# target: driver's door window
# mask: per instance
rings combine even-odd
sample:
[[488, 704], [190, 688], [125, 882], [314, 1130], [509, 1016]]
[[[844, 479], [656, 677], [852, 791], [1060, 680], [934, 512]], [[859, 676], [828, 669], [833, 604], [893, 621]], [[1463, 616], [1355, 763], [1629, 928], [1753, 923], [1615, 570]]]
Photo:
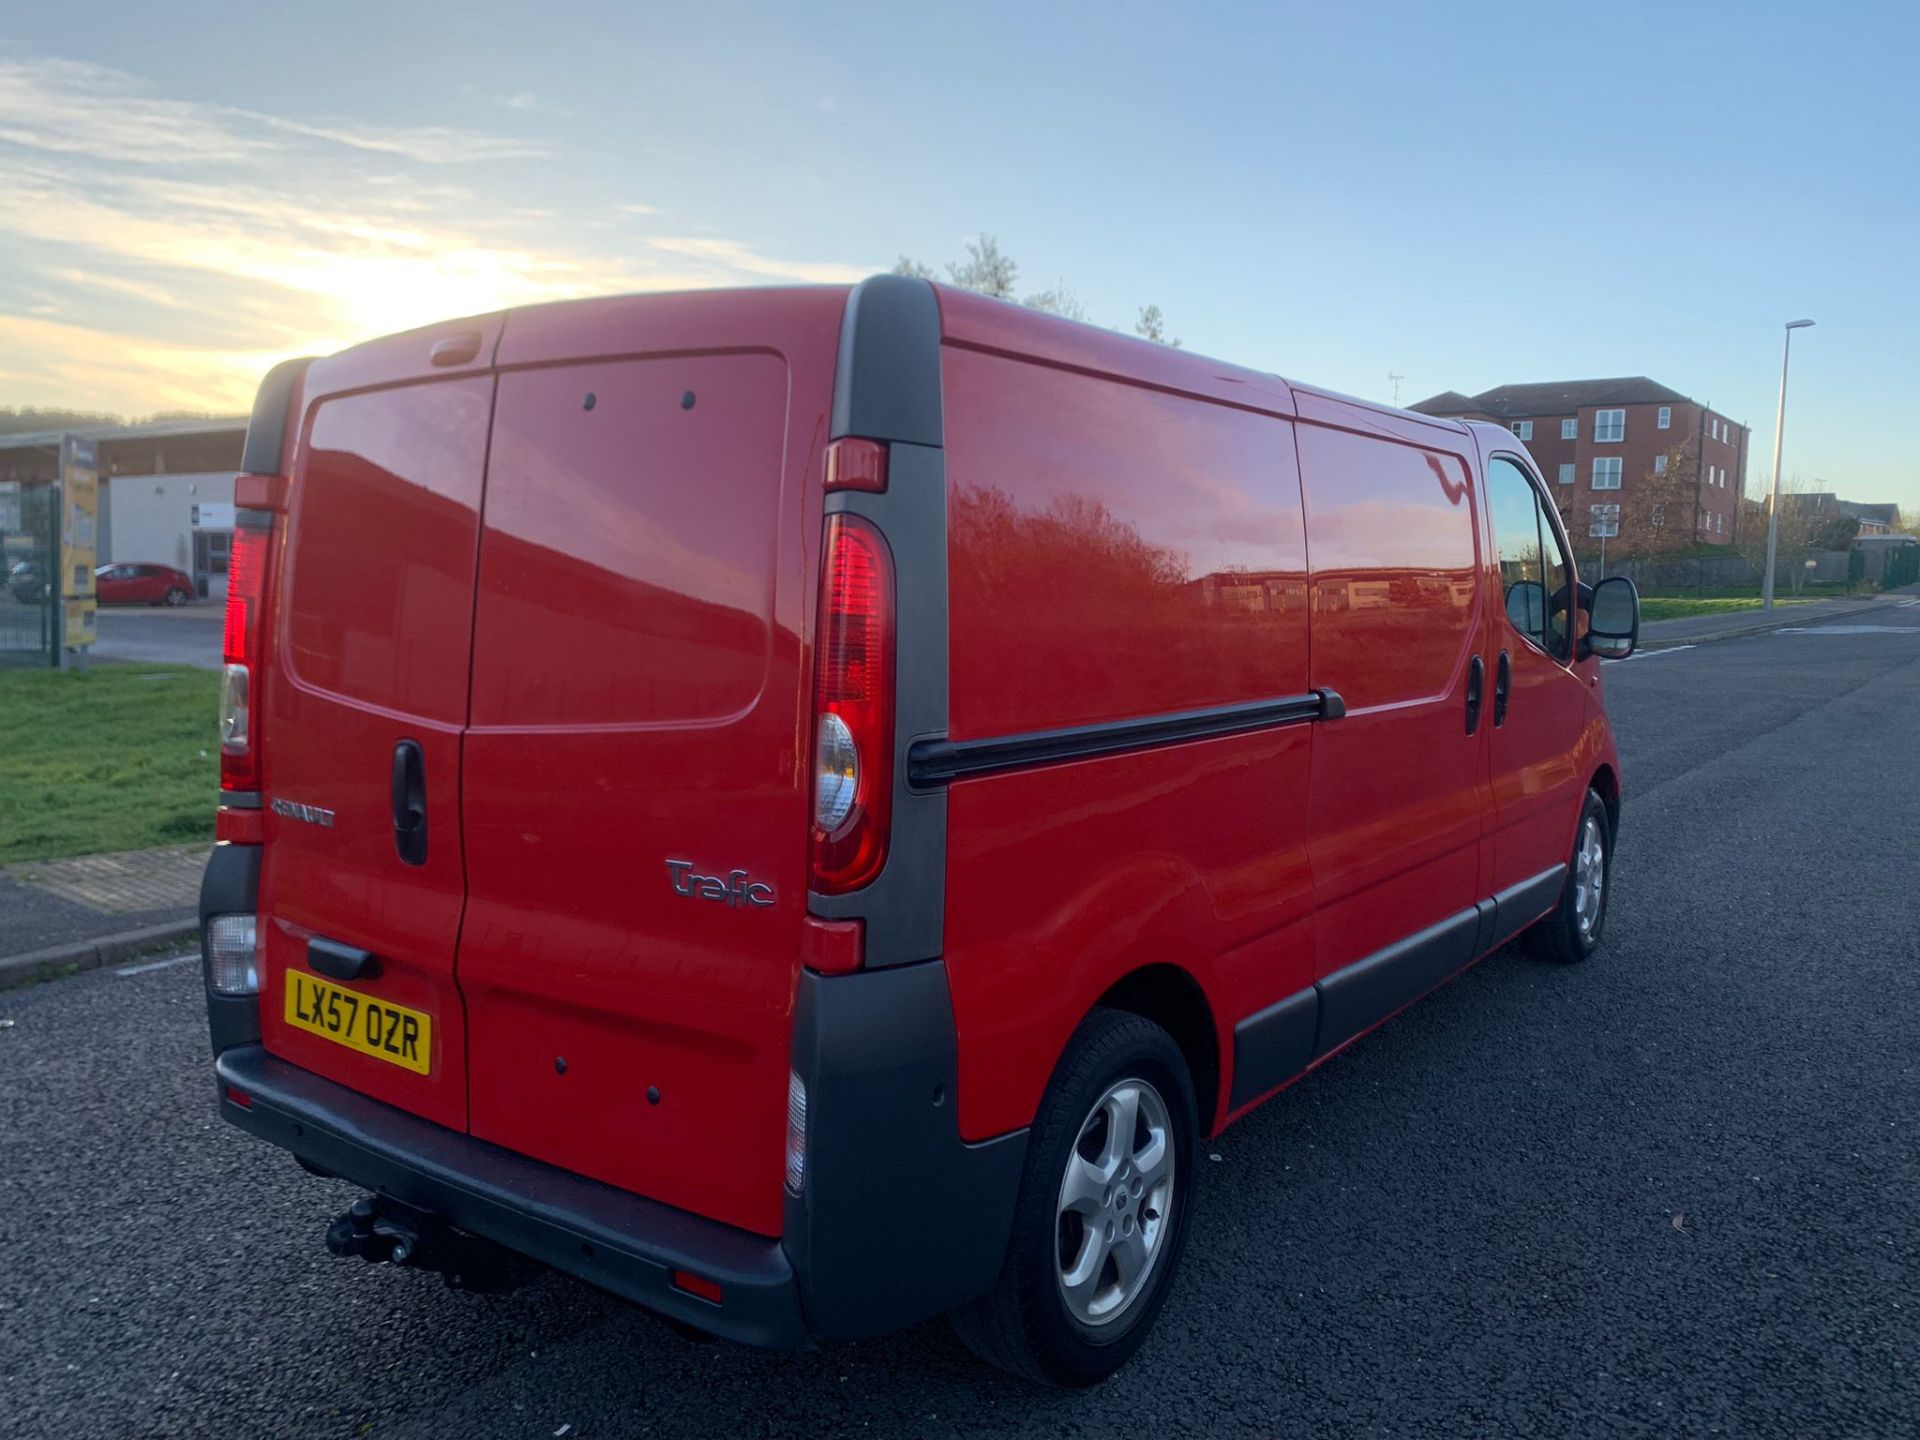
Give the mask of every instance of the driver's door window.
[[1543, 650], [1549, 649], [1546, 609], [1547, 592], [1542, 553], [1537, 495], [1525, 474], [1509, 460], [1495, 457], [1488, 466], [1488, 489], [1506, 612], [1510, 624]]

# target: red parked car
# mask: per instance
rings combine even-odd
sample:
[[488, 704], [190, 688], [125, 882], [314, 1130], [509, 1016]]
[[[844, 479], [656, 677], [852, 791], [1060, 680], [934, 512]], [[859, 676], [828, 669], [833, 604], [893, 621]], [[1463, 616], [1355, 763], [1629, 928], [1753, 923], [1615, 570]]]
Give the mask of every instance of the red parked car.
[[1415, 416], [900, 276], [852, 287], [663, 295], [552, 305], [452, 322], [273, 371], [249, 428], [229, 576], [220, 815], [200, 903], [220, 1109], [228, 1120], [371, 1193], [327, 1231], [333, 1251], [497, 1284], [517, 1251], [703, 1330], [770, 1347], [865, 1336], [949, 1312], [981, 1355], [1037, 1380], [1090, 1384], [1139, 1347], [1175, 1276], [1197, 1180], [1196, 1145], [1426, 992], [1517, 935], [1555, 961], [1584, 960], [1602, 940], [1621, 790], [1597, 660], [1633, 650], [1639, 601], [1624, 579], [1580, 586], [1556, 510], [1527, 452], [1502, 428]]
[[114, 563], [97, 567], [95, 574], [97, 601], [102, 604], [140, 604], [177, 606], [187, 604], [196, 593], [193, 578], [185, 572], [169, 566], [151, 563]]

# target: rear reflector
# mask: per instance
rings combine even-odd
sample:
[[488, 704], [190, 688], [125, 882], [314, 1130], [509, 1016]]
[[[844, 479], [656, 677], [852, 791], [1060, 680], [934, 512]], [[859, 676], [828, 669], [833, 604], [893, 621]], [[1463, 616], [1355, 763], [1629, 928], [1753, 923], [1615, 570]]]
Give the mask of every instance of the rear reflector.
[[831, 443], [826, 453], [825, 489], [830, 492], [838, 490], [853, 490], [883, 493], [887, 487], [887, 448], [877, 442], [861, 439], [843, 439]]
[[718, 1282], [685, 1270], [675, 1269], [672, 1273], [672, 1282], [675, 1288], [716, 1305], [722, 1304], [723, 1288]]
[[253, 1103], [250, 1095], [236, 1088], [230, 1086], [225, 1088], [225, 1099], [244, 1109], [250, 1109]]
[[873, 524], [854, 515], [836, 514], [828, 518], [815, 655], [814, 802], [811, 855], [812, 889], [825, 894], [845, 893], [868, 883], [883, 869], [887, 851], [893, 764], [894, 640], [894, 588], [891, 555]]
[[809, 915], [804, 918], [801, 942], [801, 959], [806, 968], [817, 973], [830, 975], [851, 973], [861, 968], [863, 956], [863, 922], [857, 919], [829, 920]]

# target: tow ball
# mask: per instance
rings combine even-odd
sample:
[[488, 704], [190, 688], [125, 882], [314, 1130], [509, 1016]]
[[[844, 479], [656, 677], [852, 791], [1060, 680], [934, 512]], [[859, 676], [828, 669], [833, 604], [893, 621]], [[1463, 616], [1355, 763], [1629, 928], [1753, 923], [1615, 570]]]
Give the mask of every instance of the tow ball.
[[449, 1288], [480, 1293], [498, 1293], [515, 1287], [516, 1277], [511, 1255], [501, 1247], [460, 1230], [431, 1213], [406, 1206], [385, 1196], [367, 1195], [328, 1225], [324, 1239], [329, 1252], [340, 1257], [356, 1256], [371, 1264], [387, 1264], [440, 1273]]

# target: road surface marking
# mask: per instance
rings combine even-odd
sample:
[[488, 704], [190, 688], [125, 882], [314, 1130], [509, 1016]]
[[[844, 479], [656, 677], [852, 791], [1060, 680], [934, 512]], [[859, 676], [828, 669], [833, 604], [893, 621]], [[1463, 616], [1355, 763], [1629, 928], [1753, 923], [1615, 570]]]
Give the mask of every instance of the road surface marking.
[[115, 973], [124, 977], [142, 974], [183, 964], [200, 958], [198, 954], [190, 952], [183, 954], [116, 969]]
[[1649, 658], [1657, 656], [1672, 654], [1698, 647], [1694, 644], [1684, 644], [1648, 650], [1637, 650], [1625, 659], [1629, 660]]
[[1840, 635], [1882, 633], [1904, 634], [1911, 635], [1920, 633], [1910, 626], [1903, 626], [1868, 624], [1850, 625], [1838, 624], [1806, 627], [1784, 627], [1774, 633], [1785, 634], [1836, 634]]

